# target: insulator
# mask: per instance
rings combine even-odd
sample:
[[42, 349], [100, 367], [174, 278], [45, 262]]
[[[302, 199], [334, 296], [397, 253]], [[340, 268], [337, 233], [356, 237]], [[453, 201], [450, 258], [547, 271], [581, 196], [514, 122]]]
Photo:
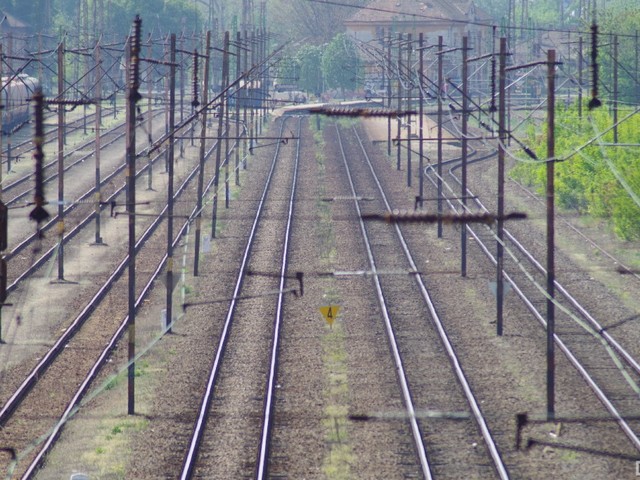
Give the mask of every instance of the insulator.
[[129, 74], [131, 97], [132, 95], [134, 101], [138, 101], [141, 97], [138, 91], [139, 85], [139, 58], [140, 48], [141, 26], [142, 21], [138, 15], [137, 15], [134, 21], [133, 28], [133, 34], [130, 40], [130, 70]]
[[591, 27], [592, 36], [591, 37], [591, 56], [592, 78], [592, 98], [589, 102], [588, 106], [589, 110], [596, 108], [601, 106], [601, 102], [598, 98], [598, 65], [597, 61], [598, 53], [598, 25], [594, 22]]
[[538, 158], [536, 154], [528, 147], [524, 146], [523, 149], [526, 154], [531, 158], [534, 160], [538, 160]]
[[42, 207], [45, 203], [43, 170], [44, 156], [43, 146], [44, 142], [44, 97], [40, 88], [34, 94], [32, 98], [34, 105], [35, 116], [34, 137], [33, 141], [34, 145], [35, 175], [34, 203], [36, 207], [29, 213], [29, 218], [35, 221], [38, 225], [49, 217], [48, 212]]
[[[0, 251], [6, 250], [8, 246], [8, 209], [6, 205], [0, 200]], [[1, 302], [4, 299], [0, 299]]]
[[193, 87], [193, 91], [192, 98], [193, 96], [192, 104], [195, 108], [199, 105], [198, 94], [198, 53], [197, 48], [194, 52], [194, 62]]
[[35, 168], [35, 196], [44, 199], [44, 186], [43, 169], [44, 153], [43, 149], [44, 139], [44, 118], [43, 113], [44, 97], [42, 92], [39, 88], [34, 94], [32, 98], [34, 103], [35, 118], [34, 135], [33, 143], [35, 148], [34, 152]]
[[469, 214], [439, 215], [413, 211], [398, 210], [393, 211], [380, 214], [364, 214], [360, 217], [364, 220], [372, 220], [383, 221], [389, 223], [435, 223], [439, 221], [448, 224], [477, 223], [491, 224], [498, 220], [520, 220], [526, 218], [526, 214], [519, 212], [515, 212], [507, 214], [501, 217], [489, 213]]
[[[491, 99], [490, 112], [496, 112], [497, 110], [495, 101], [496, 95], [496, 57], [495, 52], [492, 56], [491, 63]], [[493, 26], [493, 38], [495, 44], [495, 34], [496, 26]]]
[[417, 114], [417, 112], [413, 110], [402, 111], [385, 109], [386, 108], [360, 108], [338, 107], [313, 107], [308, 110], [312, 113], [316, 113], [331, 116], [365, 117], [398, 117]]

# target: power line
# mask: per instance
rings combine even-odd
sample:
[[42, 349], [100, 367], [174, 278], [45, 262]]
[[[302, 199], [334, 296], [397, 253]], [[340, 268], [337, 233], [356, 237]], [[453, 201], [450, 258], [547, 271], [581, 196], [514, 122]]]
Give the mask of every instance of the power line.
[[[497, 23], [489, 23], [481, 21], [461, 20], [441, 16], [435, 16], [417, 13], [412, 13], [399, 10], [386, 9], [375, 7], [361, 6], [340, 2], [333, 0], [305, 0], [309, 2], [357, 9], [362, 10], [374, 11], [399, 15], [403, 15], [430, 20], [446, 21], [452, 23], [458, 23], [466, 25], [474, 25], [484, 27], [494, 27]], [[549, 32], [554, 33], [575, 33], [587, 35], [592, 31], [580, 30], [558, 29], [519, 26], [501, 25], [500, 28], [519, 31]], [[635, 35], [627, 34], [616, 34], [620, 37], [635, 38]], [[605, 32], [602, 34], [609, 34], [609, 32]]]

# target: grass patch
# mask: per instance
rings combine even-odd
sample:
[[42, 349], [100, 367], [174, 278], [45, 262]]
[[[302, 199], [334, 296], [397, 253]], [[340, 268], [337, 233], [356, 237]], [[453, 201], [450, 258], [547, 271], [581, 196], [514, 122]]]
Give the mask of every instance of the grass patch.
[[[349, 395], [348, 368], [343, 325], [338, 319], [326, 332], [322, 339], [324, 371], [325, 375], [323, 425], [325, 433], [325, 445], [326, 451], [321, 470], [328, 479], [353, 479], [352, 467], [355, 456], [349, 441], [348, 424], [347, 420]], [[319, 198], [316, 207], [320, 217], [315, 229], [322, 247], [320, 254], [323, 262], [330, 270], [337, 255], [330, 203], [320, 200], [327, 195], [325, 190], [326, 166], [325, 145], [322, 128], [313, 132], [316, 149], [316, 159], [318, 171]], [[336, 305], [341, 304], [341, 298], [331, 281], [327, 280], [323, 298], [324, 302]], [[327, 121], [322, 117], [321, 124]]]
[[325, 429], [325, 442], [328, 450], [323, 463], [323, 471], [328, 478], [337, 479], [343, 479], [352, 478], [351, 466], [354, 462], [355, 457], [350, 444], [347, 419], [348, 411], [348, 396], [349, 392], [347, 358], [345, 347], [343, 325], [339, 322], [335, 322], [333, 326], [323, 338], [323, 362], [327, 377], [327, 381], [324, 394], [325, 402], [323, 425]]
[[88, 465], [93, 465], [95, 468], [92, 478], [107, 478], [122, 479], [126, 478], [125, 474], [128, 448], [129, 434], [140, 431], [148, 427], [149, 421], [144, 418], [128, 417], [126, 418], [114, 418], [103, 421], [101, 425], [97, 428], [97, 432], [104, 434], [96, 436], [94, 441], [96, 444], [94, 448], [82, 455], [82, 462]]
[[147, 374], [150, 365], [148, 360], [144, 360], [140, 359], [135, 364], [134, 376], [137, 377], [141, 377]]
[[346, 117], [338, 117], [337, 122], [338, 125], [343, 128], [348, 129], [346, 128], [351, 128], [358, 125], [360, 123], [360, 119], [356, 118]]
[[575, 463], [579, 460], [580, 456], [576, 451], [565, 450], [561, 453], [560, 457], [563, 461], [568, 462]]
[[104, 387], [104, 390], [108, 391], [113, 389], [118, 386], [119, 382], [124, 378], [126, 374], [124, 373], [120, 373], [122, 374], [115, 375], [110, 379], [107, 382]]

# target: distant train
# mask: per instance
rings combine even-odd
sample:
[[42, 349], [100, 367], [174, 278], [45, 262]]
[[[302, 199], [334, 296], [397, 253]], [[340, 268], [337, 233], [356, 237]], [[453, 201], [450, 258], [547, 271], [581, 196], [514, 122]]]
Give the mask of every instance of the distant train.
[[235, 101], [237, 100], [241, 108], [262, 108], [266, 100], [265, 96], [266, 92], [261, 89], [261, 82], [254, 80], [255, 81], [248, 82], [240, 81], [236, 90], [231, 92], [229, 102], [230, 106], [235, 106]]
[[21, 74], [14, 77], [2, 77], [2, 82], [1, 103], [3, 108], [2, 115], [2, 129], [3, 133], [9, 133], [17, 126], [28, 121], [30, 117], [30, 101], [33, 94], [40, 85], [39, 80], [25, 74]]
[[297, 85], [293, 84], [279, 84], [276, 82], [274, 82], [274, 91], [273, 98], [276, 103], [289, 103], [298, 104], [307, 102], [307, 98], [305, 93], [301, 91]]

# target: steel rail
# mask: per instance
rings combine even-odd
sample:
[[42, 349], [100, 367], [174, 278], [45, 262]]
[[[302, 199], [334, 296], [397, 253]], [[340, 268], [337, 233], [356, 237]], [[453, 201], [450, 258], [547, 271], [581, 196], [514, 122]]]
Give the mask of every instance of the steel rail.
[[[48, 250], [26, 270], [7, 287], [7, 294], [13, 292], [21, 282], [39, 268], [50, 259], [57, 250], [58, 246], [57, 244]], [[38, 239], [37, 231], [29, 236], [17, 245], [5, 256], [5, 260], [9, 261]], [[93, 220], [96, 212], [92, 212], [79, 222], [64, 236], [63, 241], [66, 243], [82, 230], [87, 224]], [[95, 192], [95, 187], [91, 187], [88, 191], [81, 195], [77, 202], [65, 209], [65, 215], [73, 210], [85, 200], [90, 198]], [[114, 171], [103, 179], [102, 183], [106, 184], [111, 181], [125, 170], [126, 164], [123, 163]], [[107, 204], [126, 188], [124, 184], [105, 200], [105, 205], [101, 205], [101, 211], [105, 209]], [[147, 163], [136, 172], [136, 179], [148, 170], [149, 164]], [[47, 224], [41, 228], [41, 230], [53, 226], [57, 219], [56, 217]], [[152, 161], [154, 165], [160, 158], [162, 154], [158, 154]]]
[[[33, 177], [34, 173], [30, 173], [6, 185], [3, 189], [3, 193], [5, 193], [10, 189], [15, 188], [30, 180]], [[67, 172], [93, 155], [93, 153], [88, 153], [81, 156], [63, 167], [63, 172]], [[33, 191], [34, 187], [32, 187], [16, 195], [5, 203], [9, 206], [13, 205]], [[123, 136], [124, 136], [124, 132], [123, 132], [106, 143], [101, 148], [106, 148]], [[49, 182], [59, 177], [57, 171], [44, 179], [44, 183]], [[54, 160], [43, 167], [45, 169], [57, 167], [58, 161]], [[75, 150], [67, 153], [64, 157], [69, 158], [76, 153], [77, 150], [83, 151], [84, 145]], [[125, 125], [121, 125], [113, 129], [121, 128]]]
[[[189, 444], [181, 469], [180, 480], [186, 480], [191, 478], [196, 464], [199, 449], [206, 424], [215, 387], [219, 373], [222, 360], [226, 347], [234, 315], [239, 293], [243, 284], [257, 229], [276, 166], [281, 144], [277, 143], [270, 170], [267, 176], [266, 181], [248, 237], [242, 258], [238, 275], [227, 314], [225, 318], [222, 330], [201, 403]], [[285, 121], [283, 120], [280, 131], [280, 136], [284, 130]]]
[[[34, 233], [28, 237], [13, 248], [4, 258], [7, 262], [27, 247], [38, 238], [38, 233]], [[84, 193], [71, 205], [65, 209], [64, 214], [66, 215], [90, 198], [95, 192], [95, 187], [92, 187]], [[100, 185], [106, 185], [112, 181], [115, 177], [124, 171], [126, 167], [126, 163], [122, 163], [118, 168], [102, 179]], [[104, 210], [109, 202], [127, 187], [124, 185], [118, 189], [104, 201], [104, 205], [101, 205], [100, 210]], [[44, 232], [55, 226], [58, 220], [57, 217], [55, 217], [41, 227], [39, 231]], [[49, 259], [55, 248], [51, 248], [34, 265], [40, 266]], [[150, 168], [148, 162], [136, 172], [136, 179]], [[72, 238], [77, 232], [78, 225], [64, 237], [63, 241]], [[152, 167], [160, 158], [163, 153], [158, 153], [151, 161]], [[85, 218], [79, 225], [84, 226], [86, 223], [94, 218], [92, 213], [89, 217]], [[7, 293], [15, 289], [17, 280], [7, 288]], [[148, 147], [137, 155], [144, 156], [148, 150]], [[113, 141], [122, 137], [122, 135], [118, 135]], [[20, 279], [24, 276], [23, 274]]]
[[[627, 363], [636, 373], [640, 375], [640, 365], [636, 359], [623, 347], [618, 342], [579, 302], [558, 280], [554, 280], [554, 284], [557, 290], [580, 314], [608, 343]], [[547, 271], [538, 261], [506, 228], [504, 231], [505, 235], [516, 247], [535, 267], [541, 274], [546, 275]]]
[[[126, 315], [118, 328], [81, 384], [59, 420], [49, 434], [42, 448], [23, 476], [23, 480], [29, 480], [43, 462], [45, 457], [52, 448], [66, 423], [75, 413], [77, 407], [88, 390], [90, 385], [99, 373], [102, 366], [107, 362], [110, 355], [125, 332], [128, 324], [128, 315]], [[135, 306], [135, 311], [137, 311], [152, 288], [155, 281], [163, 272], [168, 258], [166, 253], [158, 264], [155, 270], [136, 299]], [[176, 247], [193, 219], [198, 206], [194, 206], [191, 213], [178, 231], [172, 245]], [[199, 166], [196, 166], [175, 194], [174, 198], [179, 197], [199, 170]], [[148, 229], [137, 243], [135, 250], [139, 250], [150, 234]], [[161, 223], [168, 208], [166, 204], [154, 223]], [[204, 197], [213, 185], [215, 177], [212, 177], [203, 191]], [[118, 268], [120, 275], [127, 266], [128, 260], [128, 255]], [[210, 156], [216, 144], [207, 152], [206, 157]]]
[[[566, 226], [572, 230], [578, 235], [588, 242], [605, 256], [611, 260], [632, 277], [640, 281], [640, 275], [631, 268], [627, 266], [619, 259], [599, 245], [567, 220], [557, 214], [558, 219], [562, 221]], [[538, 203], [542, 203], [539, 197], [535, 195], [535, 193], [517, 181], [509, 179], [514, 183], [522, 190]]]
[[[554, 336], [554, 341], [569, 361], [580, 374], [622, 429], [634, 445], [636, 449], [640, 450], [640, 439], [633, 431], [628, 423], [618, 411], [613, 404], [580, 362], [573, 354], [569, 348], [556, 333]], [[504, 277], [511, 285], [514, 291], [541, 324], [544, 329], [546, 329], [547, 323], [543, 315], [539, 313], [536, 308], [512, 278], [506, 272], [502, 272]], [[494, 265], [497, 263], [495, 258], [473, 229], [467, 226], [467, 229], [474, 238], [483, 252], [484, 252]]]
[[[579, 373], [611, 415], [616, 421], [632, 443], [636, 449], [640, 451], [640, 437], [633, 430], [629, 424], [623, 417], [602, 389], [591, 376], [570, 349], [556, 333], [553, 338], [556, 344], [565, 355], [568, 360]], [[514, 280], [507, 272], [503, 272], [504, 279], [512, 286], [514, 291], [539, 322], [545, 330], [547, 323], [544, 317], [527, 297]], [[496, 259], [485, 244], [471, 226], [467, 225], [467, 230], [473, 237], [480, 248], [490, 260], [494, 266], [497, 263]], [[467, 193], [472, 196], [479, 207], [487, 211], [486, 207], [467, 189]], [[561, 293], [567, 291], [556, 280], [554, 284]], [[453, 175], [452, 170], [458, 167], [452, 167], [449, 174], [457, 181], [459, 181], [457, 177]], [[455, 207], [451, 201], [445, 198], [445, 200], [455, 211]], [[624, 359], [632, 358], [625, 350]], [[616, 343], [609, 343], [610, 346], [617, 350]], [[508, 238], [515, 238], [504, 229]], [[436, 184], [433, 179], [429, 176], [431, 183], [435, 186]], [[598, 331], [610, 337], [603, 329]], [[513, 243], [518, 245], [518, 242]]]
[[[424, 299], [431, 313], [433, 321], [439, 333], [441, 339], [446, 350], [457, 377], [464, 391], [465, 395], [480, 429], [483, 438], [491, 456], [498, 475], [501, 479], [508, 479], [509, 475], [482, 412], [463, 371], [454, 349], [450, 341], [429, 294], [425, 284], [420, 275], [414, 275]], [[382, 187], [375, 172], [365, 148], [357, 131], [354, 126], [353, 130], [385, 204], [388, 210], [392, 210]], [[406, 257], [414, 271], [419, 271], [399, 226], [395, 222], [394, 227]]]
[[273, 409], [276, 382], [278, 370], [278, 359], [280, 339], [280, 330], [282, 322], [285, 283], [289, 252], [289, 248], [294, 210], [294, 202], [297, 189], [297, 182], [300, 159], [300, 136], [303, 117], [299, 117], [295, 161], [292, 186], [289, 203], [286, 228], [284, 234], [284, 242], [280, 273], [279, 291], [274, 326], [274, 332], [270, 360], [270, 364], [265, 401], [262, 432], [256, 472], [256, 479], [261, 480], [267, 478], [269, 445], [271, 433]]
[[[91, 315], [96, 306], [106, 295], [115, 281], [124, 273], [129, 260], [127, 255], [114, 270], [106, 281], [89, 302], [70, 324], [62, 335], [42, 358], [10, 398], [5, 403], [0, 411], [0, 426], [4, 425], [13, 412], [50, 365]], [[140, 249], [163, 221], [167, 205], [157, 217], [141, 235], [136, 244], [136, 252]], [[177, 190], [174, 196], [176, 198], [183, 193], [200, 168], [196, 166]]]
[[[380, 281], [379, 276], [375, 273], [377, 269], [375, 259], [371, 247], [371, 243], [362, 218], [361, 211], [358, 201], [354, 199], [354, 205], [358, 215], [360, 230], [363, 237], [367, 254], [371, 269], [374, 273], [373, 278], [375, 284], [377, 297], [384, 319], [388, 339], [396, 366], [396, 373], [401, 387], [403, 399], [407, 411], [413, 437], [424, 478], [432, 480], [432, 472], [428, 461], [420, 427], [417, 422], [416, 413], [398, 346], [393, 331], [387, 305]], [[339, 129], [336, 124], [338, 143], [353, 198], [358, 197], [346, 156]]]
[[[578, 312], [608, 343], [627, 363], [636, 373], [640, 375], [640, 363], [623, 347], [616, 340], [579, 302], [556, 278], [553, 283], [557, 290]], [[547, 275], [547, 270], [516, 238], [509, 230], [505, 228], [504, 233], [506, 237], [516, 248], [534, 266], [537, 271], [543, 275]], [[489, 209], [476, 197], [467, 188], [467, 192], [476, 204], [484, 212], [489, 213]], [[449, 169], [449, 173], [454, 180], [460, 184], [460, 180], [452, 172], [461, 166], [456, 164]], [[566, 221], [569, 227], [584, 238], [590, 240], [575, 227]], [[602, 251], [611, 259], [620, 263], [617, 259], [599, 247], [597, 248]], [[532, 196], [531, 192], [516, 182], [520, 187]]]
[[[39, 239], [42, 232], [46, 232], [58, 224], [58, 220], [57, 216], [55, 216], [41, 227], [39, 232], [35, 232], [27, 237], [12, 248], [4, 257], [7, 262], [18, 255], [35, 241]], [[15, 290], [20, 282], [30, 275], [47, 261], [56, 251], [59, 246], [55, 245], [44, 253], [26, 270], [13, 281], [7, 288], [7, 294]], [[95, 218], [95, 212], [92, 211], [89, 215], [82, 220], [64, 236], [63, 243], [65, 243], [76, 235], [89, 222]], [[93, 186], [78, 198], [76, 202], [65, 208], [64, 215], [68, 214], [74, 210], [95, 194], [95, 186]], [[123, 172], [127, 165], [123, 163], [101, 180], [101, 185], [105, 185], [112, 181], [115, 177]], [[108, 197], [100, 207], [100, 211], [104, 210], [107, 204], [126, 188], [123, 186]], [[88, 154], [65, 169], [65, 171], [78, 163], [82, 162], [93, 154]], [[109, 146], [123, 136], [120, 134], [103, 146]], [[140, 171], [136, 173], [136, 178], [149, 168], [147, 163]], [[151, 162], [153, 165], [159, 159], [160, 153]], [[56, 175], [46, 180], [55, 179]], [[118, 127], [116, 127], [108, 133], [115, 131]], [[23, 180], [30, 177], [27, 176], [20, 180]]]
[[[10, 138], [14, 135], [19, 136], [19, 142], [12, 146], [12, 151], [16, 150], [20, 151], [23, 147], [27, 147], [26, 151], [31, 150], [32, 140], [31, 136], [23, 140], [24, 135], [20, 134], [12, 134], [5, 137]], [[82, 117], [70, 121], [67, 127], [71, 126], [74, 131], [79, 130], [83, 126], [72, 126], [76, 123], [82, 122], [85, 117], [83, 115]], [[45, 133], [45, 136], [49, 136], [52, 134], [57, 132], [57, 127], [52, 127], [49, 131]], [[8, 154], [8, 146], [7, 148], [3, 148], [2, 157]], [[54, 137], [46, 140], [45, 143], [50, 143], [56, 140], [55, 135]], [[4, 159], [0, 164], [9, 164], [9, 159]], [[95, 116], [95, 112], [86, 117], [88, 119]], [[45, 119], [45, 123], [49, 118], [56, 117], [54, 115]], [[104, 114], [106, 117], [108, 109], [107, 108]], [[92, 142], [89, 140], [88, 144]]]
[[[568, 291], [568, 290], [555, 279], [554, 284], [558, 291], [578, 312], [584, 319], [588, 321], [591, 325], [599, 334], [627, 363], [636, 373], [640, 374], [640, 366], [630, 353], [615, 340], [601, 325]], [[598, 397], [605, 405], [614, 418], [616, 419], [636, 448], [640, 451], [640, 437], [634, 433], [630, 426], [613, 405], [606, 395], [582, 366], [577, 370], [581, 371], [584, 369], [585, 374], [591, 379], [590, 385]], [[546, 275], [546, 270], [533, 256], [510, 232], [505, 229], [504, 234], [541, 274]], [[546, 321], [542, 315], [535, 315], [541, 322], [544, 328], [546, 328]], [[483, 210], [488, 211], [478, 198], [473, 198], [476, 202]], [[564, 344], [556, 333], [555, 338], [558, 345]], [[515, 281], [509, 278], [508, 281], [515, 288]], [[485, 244], [475, 235], [476, 241], [483, 245]], [[536, 307], [528, 302], [529, 306], [537, 311]], [[580, 362], [571, 352], [571, 357], [575, 358], [575, 362]], [[563, 348], [561, 345], [562, 350], [570, 351], [568, 347]], [[489, 254], [493, 262], [496, 260]], [[574, 367], [578, 368], [576, 364]]]
[[[35, 174], [30, 173], [3, 186], [3, 193], [24, 183], [31, 179]], [[65, 154], [65, 158], [69, 158], [78, 151], [82, 151], [96, 142], [93, 140], [89, 140], [71, 151]], [[65, 166], [64, 171], [65, 172], [93, 155], [93, 152], [81, 156], [68, 165]], [[33, 188], [30, 188], [4, 203], [9, 206], [17, 202], [33, 190]], [[110, 140], [101, 146], [105, 149], [124, 135], [124, 131]], [[124, 127], [124, 123], [115, 126], [101, 135], [104, 136], [111, 135], [119, 129]], [[44, 165], [44, 169], [56, 167], [58, 163], [57, 159]], [[45, 179], [45, 182], [57, 178], [58, 175], [57, 170], [54, 174]], [[153, 115], [160, 115], [160, 113]]]

